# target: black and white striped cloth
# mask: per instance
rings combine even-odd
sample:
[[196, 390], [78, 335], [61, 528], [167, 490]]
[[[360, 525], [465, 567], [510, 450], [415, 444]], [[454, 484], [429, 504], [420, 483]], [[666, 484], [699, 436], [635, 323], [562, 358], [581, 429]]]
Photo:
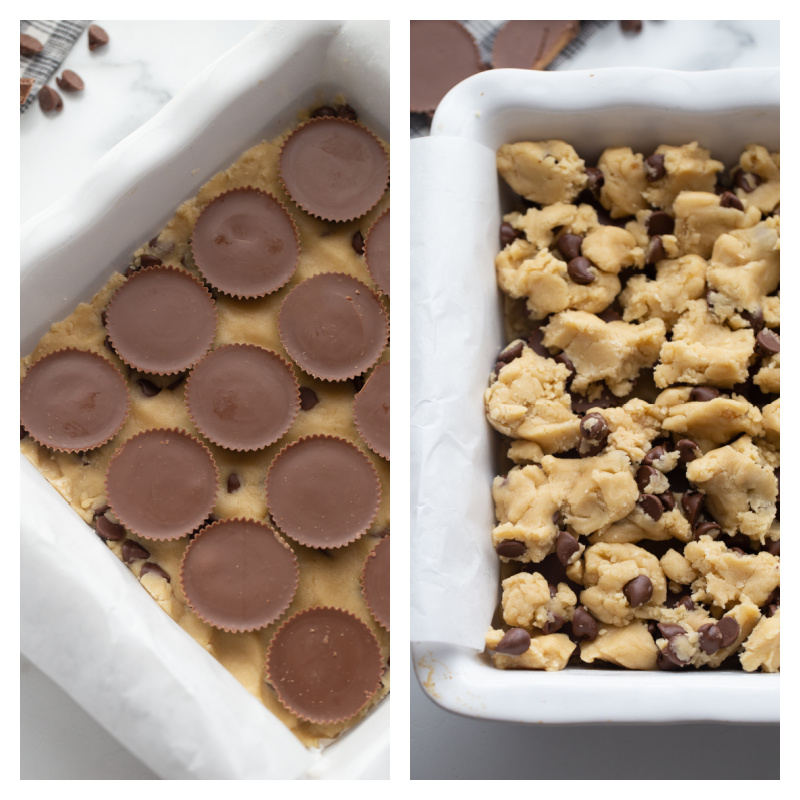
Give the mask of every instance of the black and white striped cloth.
[[[492, 48], [497, 34], [506, 21], [482, 21], [460, 21], [474, 37], [478, 44], [482, 62], [487, 65], [492, 63]], [[556, 70], [575, 56], [598, 31], [607, 25], [611, 21], [581, 21], [579, 33], [555, 58], [546, 70]], [[424, 114], [411, 113], [411, 139], [430, 134], [430, 118]]]
[[29, 34], [39, 40], [43, 46], [42, 52], [33, 56], [20, 56], [21, 78], [33, 78], [35, 82], [26, 102], [21, 105], [21, 114], [32, 105], [41, 89], [54, 75], [74, 44], [91, 22], [87, 20], [80, 21], [72, 20], [46, 21], [40, 20], [21, 20], [21, 33]]

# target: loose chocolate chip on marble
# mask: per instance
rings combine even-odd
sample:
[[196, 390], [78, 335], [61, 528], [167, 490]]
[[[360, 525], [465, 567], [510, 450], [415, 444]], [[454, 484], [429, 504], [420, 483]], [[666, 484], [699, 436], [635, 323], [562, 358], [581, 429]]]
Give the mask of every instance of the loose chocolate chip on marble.
[[41, 42], [35, 37], [29, 34], [20, 33], [20, 52], [22, 56], [30, 57], [42, 52], [43, 46]]
[[136, 381], [145, 397], [153, 397], [159, 394], [162, 388], [147, 379], [142, 378]]
[[593, 194], [597, 194], [604, 184], [604, 176], [601, 170], [596, 167], [586, 167], [587, 183], [587, 187]]
[[740, 627], [737, 621], [732, 616], [724, 616], [716, 622], [716, 626], [722, 635], [720, 646], [722, 648], [728, 647], [734, 643], [738, 637], [740, 632]]
[[688, 439], [682, 439], [677, 442], [676, 447], [679, 454], [679, 463], [685, 465], [698, 458], [703, 454], [698, 444], [692, 440]]
[[524, 345], [523, 341], [518, 341], [502, 350], [498, 356], [498, 361], [505, 364], [509, 363], [517, 358], [522, 354]]
[[714, 538], [721, 532], [721, 528], [717, 523], [705, 521], [707, 522], [702, 522], [693, 527], [693, 538], [696, 542], [702, 535], [708, 535]]
[[140, 574], [140, 579], [149, 573], [154, 573], [165, 579], [167, 582], [171, 582], [170, 575], [158, 565], [152, 562], [146, 562], [142, 566]]
[[642, 28], [642, 20], [626, 20], [624, 21], [620, 21], [620, 27], [624, 32], [637, 34], [641, 32]]
[[646, 251], [645, 259], [647, 264], [654, 264], [666, 258], [666, 253], [661, 236], [657, 235], [650, 238]]
[[321, 106], [311, 112], [310, 116], [311, 118], [328, 117], [333, 117], [337, 116], [336, 109], [331, 106]]
[[764, 328], [757, 334], [756, 341], [758, 349], [765, 355], [773, 355], [780, 352], [780, 336], [768, 328]]
[[359, 255], [363, 255], [365, 250], [365, 243], [363, 235], [360, 231], [356, 231], [353, 235], [351, 242], [351, 245], [354, 251]]
[[358, 113], [348, 104], [342, 104], [337, 107], [336, 114], [339, 118], [354, 121], [358, 121]]
[[647, 488], [651, 481], [659, 477], [659, 471], [650, 465], [643, 464], [638, 469], [636, 473], [635, 479], [640, 492], [646, 492]]
[[227, 489], [228, 493], [234, 493], [241, 487], [241, 483], [239, 477], [236, 473], [232, 473], [228, 476], [227, 483]]
[[653, 236], [657, 235], [662, 236], [674, 233], [675, 220], [667, 212], [661, 211], [653, 211], [647, 219], [646, 223], [646, 227], [648, 235]]
[[720, 206], [726, 208], [734, 208], [743, 211], [744, 209], [742, 202], [732, 191], [724, 190], [720, 196]]
[[683, 627], [677, 624], [665, 623], [658, 623], [657, 626], [663, 638], [670, 639], [677, 635], [685, 635], [686, 632]]
[[59, 88], [66, 92], [78, 92], [84, 90], [85, 86], [83, 81], [73, 70], [64, 70], [61, 77], [56, 77], [56, 82]]
[[548, 619], [542, 630], [544, 634], [551, 634], [560, 630], [565, 625], [566, 619], [562, 616], [554, 613], [552, 614], [548, 614]]
[[588, 285], [595, 281], [595, 276], [591, 269], [592, 264], [588, 259], [582, 256], [578, 256], [568, 262], [567, 269], [569, 276], [574, 283], [581, 285]]
[[565, 233], [556, 240], [556, 248], [566, 261], [570, 261], [581, 256], [582, 238], [579, 234]]
[[566, 531], [562, 530], [557, 533], [555, 548], [556, 555], [561, 564], [568, 566], [572, 561], [574, 556], [580, 549], [580, 545], [576, 537]]
[[599, 443], [605, 441], [609, 434], [609, 429], [605, 419], [600, 413], [593, 412], [585, 415], [580, 422], [580, 430], [583, 438], [593, 443]]
[[90, 25], [88, 32], [88, 41], [90, 51], [94, 51], [100, 47], [107, 45], [109, 41], [109, 37], [106, 31], [101, 27], [97, 25]]
[[762, 179], [757, 174], [745, 172], [739, 168], [733, 176], [733, 181], [735, 186], [750, 194], [756, 187], [762, 183]]
[[672, 511], [676, 507], [676, 503], [674, 495], [670, 489], [665, 492], [657, 495], [662, 504], [665, 511]]
[[645, 177], [648, 182], [654, 182], [661, 179], [666, 175], [666, 171], [664, 163], [664, 154], [653, 154], [644, 159], [644, 169]]
[[57, 91], [48, 86], [44, 86], [40, 91], [38, 97], [41, 109], [45, 112], [49, 112], [53, 111], [58, 112], [62, 110], [63, 104], [61, 97]]
[[125, 528], [121, 525], [113, 522], [103, 515], [96, 518], [96, 531], [99, 537], [107, 541], [118, 541], [125, 538]]
[[690, 490], [683, 494], [681, 500], [681, 505], [685, 513], [690, 526], [694, 526], [695, 521], [704, 504], [705, 495], [698, 491], [694, 490]]
[[308, 411], [314, 408], [319, 402], [318, 397], [315, 391], [309, 387], [300, 387], [300, 406], [303, 411]]
[[631, 607], [637, 607], [646, 604], [652, 598], [653, 590], [653, 586], [651, 580], [645, 575], [639, 575], [624, 585], [623, 592]]
[[516, 558], [522, 555], [526, 552], [526, 545], [520, 541], [512, 539], [506, 539], [497, 543], [495, 549], [497, 554], [502, 557], [509, 558]]
[[712, 387], [704, 386], [697, 386], [692, 389], [690, 393], [689, 400], [692, 402], [707, 402], [720, 396], [720, 391]]
[[140, 544], [128, 538], [122, 545], [122, 558], [125, 563], [131, 563], [137, 560], [144, 560], [150, 557], [150, 552]]
[[663, 514], [664, 508], [658, 496], [651, 494], [641, 494], [636, 502], [643, 512], [647, 516], [654, 521], [658, 521]]
[[582, 606], [578, 606], [574, 613], [572, 623], [572, 630], [573, 634], [576, 639], [590, 642], [597, 638], [599, 628], [598, 623], [586, 608]]
[[698, 628], [699, 640], [699, 646], [703, 653], [707, 655], [712, 655], [720, 649], [723, 637], [722, 633], [714, 623], [707, 623]]
[[507, 246], [512, 243], [524, 234], [520, 231], [516, 230], [509, 222], [504, 222], [500, 224], [499, 234], [501, 247], [505, 248]]
[[506, 655], [520, 655], [529, 649], [531, 640], [530, 634], [524, 628], [510, 628], [494, 648], [494, 652]]

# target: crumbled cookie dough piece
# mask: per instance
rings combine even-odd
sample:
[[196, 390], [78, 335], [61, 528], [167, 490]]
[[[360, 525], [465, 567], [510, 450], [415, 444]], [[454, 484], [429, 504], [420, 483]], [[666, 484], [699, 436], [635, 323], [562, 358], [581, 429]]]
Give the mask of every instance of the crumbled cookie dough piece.
[[707, 401], [686, 402], [670, 406], [666, 417], [663, 422], [663, 430], [684, 436], [694, 441], [705, 452], [728, 442], [740, 434], [747, 434], [752, 437], [760, 436], [763, 432], [763, 422], [762, 415], [758, 408], [739, 395], [734, 394], [730, 397], [720, 396]]
[[649, 280], [643, 275], [636, 275], [630, 278], [619, 297], [623, 310], [623, 320], [627, 322], [644, 321], [655, 318], [662, 319], [670, 330], [683, 311], [687, 300], [694, 300], [704, 296], [706, 289], [706, 261], [698, 255], [687, 255], [676, 259], [667, 259], [659, 261], [656, 268], [656, 280]]
[[509, 347], [521, 347], [520, 355], [501, 367], [494, 381], [484, 394], [484, 400], [488, 422], [500, 433], [534, 442], [547, 454], [565, 451], [576, 447], [580, 439], [579, 418], [571, 411], [571, 399], [565, 388], [569, 375], [568, 368], [552, 359], [542, 357], [522, 342], [512, 342]]
[[605, 409], [592, 409], [603, 416], [609, 429], [608, 447], [622, 451], [628, 455], [632, 462], [639, 463], [651, 448], [653, 440], [659, 435], [666, 411], [660, 406], [648, 403], [640, 398], [633, 398], [622, 405]]
[[736, 184], [736, 196], [745, 204], [756, 207], [765, 214], [773, 212], [780, 202], [780, 153], [769, 153], [767, 149], [760, 145], [750, 144], [742, 154], [739, 161], [739, 168], [743, 174]]
[[597, 620], [608, 625], [623, 626], [637, 618], [652, 618], [655, 608], [664, 604], [666, 597], [666, 579], [657, 558], [645, 550], [633, 544], [597, 543], [588, 548], [584, 554], [584, 584], [587, 588], [580, 594], [580, 601]]
[[526, 240], [537, 249], [553, 248], [557, 238], [566, 233], [582, 236], [600, 227], [595, 209], [587, 204], [574, 205], [570, 203], [558, 202], [540, 209], [531, 207], [525, 214], [513, 212], [505, 216], [504, 220], [518, 230], [524, 231]]
[[[528, 650], [517, 656], [493, 652], [491, 655], [494, 666], [500, 669], [529, 669], [551, 671], [558, 671], [564, 669], [577, 645], [570, 640], [565, 634], [558, 633], [537, 635], [534, 633], [531, 637], [530, 645]], [[497, 646], [505, 634], [502, 630], [490, 629], [486, 636], [486, 646], [490, 650]]]
[[687, 586], [694, 582], [699, 576], [699, 574], [684, 555], [676, 550], [671, 548], [661, 557], [660, 562], [663, 571], [668, 580], [672, 581], [677, 584]]
[[765, 393], [780, 393], [780, 353], [777, 353], [764, 360], [761, 367], [753, 379], [754, 384], [760, 388]]
[[780, 397], [778, 399], [763, 407], [762, 411], [763, 421], [764, 437], [767, 443], [773, 447], [779, 448], [780, 444]]
[[778, 609], [772, 617], [762, 617], [751, 634], [743, 644], [743, 651], [740, 655], [740, 661], [744, 670], [750, 672], [760, 669], [764, 672], [772, 673], [780, 670], [780, 609]]
[[738, 531], [763, 543], [776, 514], [776, 505], [778, 485], [772, 466], [766, 460], [762, 452], [746, 434], [730, 445], [712, 450], [687, 465], [687, 478], [705, 494], [707, 507], [724, 532], [733, 535]]
[[585, 235], [581, 244], [581, 254], [592, 262], [599, 270], [616, 275], [624, 268], [631, 267], [640, 268], [644, 266], [645, 258], [644, 250], [637, 242], [633, 234], [624, 228], [609, 225], [598, 227]]
[[635, 670], [652, 670], [656, 668], [658, 649], [645, 623], [636, 620], [623, 627], [613, 627], [601, 626], [597, 638], [590, 642], [580, 642], [580, 659], [586, 663], [592, 663], [596, 660], [606, 661], [619, 666]]
[[687, 254], [695, 254], [707, 259], [711, 256], [715, 242], [722, 235], [741, 228], [749, 228], [760, 222], [760, 214], [756, 208], [740, 209], [730, 205], [723, 205], [721, 197], [710, 191], [686, 191], [676, 197], [673, 207], [675, 218], [675, 235], [680, 252]]
[[665, 541], [673, 538], [683, 542], [691, 541], [692, 537], [691, 527], [686, 519], [677, 507], [662, 513], [656, 521], [637, 506], [626, 518], [590, 535], [589, 540], [591, 544], [604, 543], [636, 543], [644, 540], [653, 541]]
[[645, 177], [643, 155], [633, 152], [630, 147], [607, 148], [598, 159], [598, 167], [604, 175], [604, 181], [600, 193], [600, 202], [609, 211], [612, 218], [626, 217], [648, 208], [648, 204], [643, 195], [649, 186]]
[[566, 583], [559, 583], [553, 596], [547, 581], [541, 574], [521, 572], [508, 578], [502, 582], [503, 591], [502, 602], [504, 620], [509, 626], [530, 629], [534, 627], [543, 630], [547, 633], [554, 633], [572, 618], [577, 600], [576, 596]]
[[594, 315], [583, 311], [564, 311], [553, 316], [547, 325], [543, 327], [545, 347], [562, 349], [573, 363], [577, 371], [572, 383], [572, 390], [585, 394], [592, 384], [604, 381], [614, 395], [623, 396], [630, 391], [641, 370], [654, 364], [665, 341], [665, 326], [661, 319], [653, 319], [641, 324], [633, 324], [620, 321], [606, 322]]
[[672, 341], [665, 341], [660, 351], [661, 362], [654, 371], [656, 387], [665, 388], [676, 383], [730, 387], [747, 380], [749, 361], [755, 348], [755, 337], [751, 329], [732, 330], [717, 321], [703, 300], [694, 300], [686, 303], [686, 310], [680, 317], [674, 327]]
[[531, 201], [544, 204], [560, 202], [571, 202], [587, 184], [584, 162], [571, 145], [559, 140], [548, 140], [538, 142], [522, 142], [502, 146], [497, 152], [497, 167], [500, 174], [514, 191]]
[[651, 205], [661, 209], [669, 208], [681, 193], [694, 191], [713, 192], [718, 173], [724, 169], [724, 165], [710, 157], [710, 151], [699, 146], [696, 141], [682, 146], [660, 145], [654, 155], [663, 157], [664, 176], [651, 182], [642, 194]]

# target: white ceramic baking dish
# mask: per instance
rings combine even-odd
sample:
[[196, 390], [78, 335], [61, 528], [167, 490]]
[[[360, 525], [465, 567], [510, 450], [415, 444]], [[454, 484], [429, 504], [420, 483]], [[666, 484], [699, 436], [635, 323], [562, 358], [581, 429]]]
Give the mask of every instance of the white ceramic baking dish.
[[495, 434], [484, 420], [482, 398], [486, 377], [503, 342], [500, 305], [493, 267], [506, 194], [497, 177], [494, 152], [506, 142], [559, 138], [571, 143], [590, 164], [606, 146], [627, 145], [647, 154], [660, 144], [698, 141], [729, 166], [752, 141], [779, 150], [779, 72], [775, 69], [713, 71], [698, 73], [632, 68], [549, 73], [517, 70], [489, 70], [462, 82], [444, 98], [433, 119], [430, 138], [412, 142], [412, 451], [412, 654], [418, 679], [431, 698], [446, 709], [469, 716], [526, 723], [576, 723], [709, 721], [776, 722], [779, 716], [779, 676], [736, 672], [638, 673], [609, 668], [570, 668], [558, 673], [495, 670], [480, 650], [499, 597], [499, 571], [489, 534], [494, 522], [491, 487]]
[[[129, 571], [114, 558], [34, 468], [21, 455], [21, 651], [163, 779], [389, 778], [389, 704], [387, 699], [356, 727], [326, 748], [309, 751], [145, 595]], [[29, 352], [51, 323], [68, 315], [78, 302], [88, 300], [142, 243], [158, 232], [181, 202], [253, 144], [273, 137], [297, 122], [297, 112], [341, 93], [360, 113], [362, 121], [389, 140], [388, 22], [267, 22], [191, 82], [160, 113], [110, 151], [71, 193], [25, 225], [21, 232], [21, 355]]]

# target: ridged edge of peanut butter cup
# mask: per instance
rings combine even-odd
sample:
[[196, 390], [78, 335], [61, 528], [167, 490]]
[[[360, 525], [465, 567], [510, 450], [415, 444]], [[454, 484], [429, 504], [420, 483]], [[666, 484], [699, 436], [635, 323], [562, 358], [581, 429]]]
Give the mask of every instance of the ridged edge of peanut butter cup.
[[[390, 462], [390, 437], [388, 404], [390, 399], [390, 362], [386, 361], [376, 365], [359, 392], [355, 394], [353, 401], [353, 415], [355, 424], [363, 440], [371, 450], [381, 457]], [[387, 405], [385, 419], [382, 413], [384, 398]]]
[[[364, 258], [369, 273], [378, 289], [388, 297], [390, 293], [390, 209], [380, 214], [370, 227], [365, 242]], [[372, 251], [369, 250], [372, 243]]]
[[361, 587], [365, 602], [375, 621], [388, 632], [390, 628], [390, 534], [379, 541], [366, 557], [361, 576]]

